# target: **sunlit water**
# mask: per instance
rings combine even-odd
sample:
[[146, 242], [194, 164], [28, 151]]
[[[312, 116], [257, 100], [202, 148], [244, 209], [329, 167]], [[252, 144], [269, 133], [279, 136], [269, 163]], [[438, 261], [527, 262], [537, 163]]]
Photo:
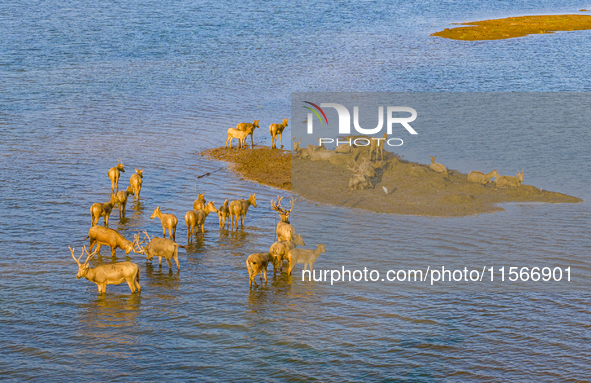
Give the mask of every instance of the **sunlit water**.
[[[3, 378], [53, 380], [84, 376], [88, 380], [240, 380], [541, 380], [587, 379], [589, 375], [589, 295], [562, 290], [551, 294], [488, 291], [436, 293], [429, 288], [403, 289], [387, 283], [314, 284], [284, 274], [249, 292], [245, 262], [246, 255], [267, 249], [274, 240], [276, 217], [268, 206], [271, 198], [285, 193], [238, 179], [221, 164], [205, 160], [195, 153], [223, 142], [226, 129], [241, 121], [262, 120], [256, 141], [268, 144], [267, 125], [289, 116], [291, 91], [589, 91], [589, 31], [527, 37], [505, 41], [463, 43], [432, 38], [427, 35], [459, 21], [530, 14], [572, 13], [589, 5], [552, 2], [411, 3], [395, 4], [366, 1], [309, 5], [288, 2], [235, 4], [182, 2], [157, 4], [145, 2], [18, 2], [0, 4], [0, 241], [0, 372]], [[385, 270], [413, 264], [422, 267], [435, 256], [459, 265], [462, 254], [474, 254], [473, 260], [512, 248], [562, 265], [588, 251], [589, 205], [506, 205], [504, 213], [449, 219], [377, 215], [297, 201], [293, 220], [309, 246], [324, 242], [328, 251], [317, 261], [316, 268], [365, 267]], [[198, 235], [194, 245], [180, 251], [181, 273], [145, 263], [143, 256], [131, 255], [141, 270], [142, 295], [131, 295], [126, 285], [110, 286], [106, 295], [98, 295], [94, 283], [75, 279], [76, 268], [67, 247], [85, 245], [92, 202], [107, 202], [111, 188], [106, 172], [121, 158], [126, 167], [119, 184], [126, 187], [134, 167], [144, 168], [144, 186], [139, 205], [129, 204], [125, 223], [113, 212], [110, 225], [129, 238], [140, 229], [161, 236], [160, 222], [148, 218], [156, 206], [179, 217], [177, 241], [187, 243], [183, 217], [200, 191], [218, 206], [225, 199], [245, 198], [255, 192], [259, 205], [248, 212], [245, 229], [220, 233], [215, 216], [208, 217], [205, 236]], [[550, 147], [544, 135], [532, 134], [516, 157], [501, 159], [508, 173], [522, 155], [550, 168], [533, 170], [529, 183], [589, 199], [589, 132], [580, 127], [562, 132], [559, 143]], [[487, 167], [494, 153], [460, 145], [443, 133], [404, 153], [407, 159], [423, 161], [432, 149], [444, 151], [451, 168], [462, 169], [465, 158], [479, 158], [479, 167]], [[356, 236], [372, 244], [367, 253], [347, 251]], [[393, 238], [378, 237], [371, 227], [392, 227]], [[588, 274], [589, 263], [576, 264]]]

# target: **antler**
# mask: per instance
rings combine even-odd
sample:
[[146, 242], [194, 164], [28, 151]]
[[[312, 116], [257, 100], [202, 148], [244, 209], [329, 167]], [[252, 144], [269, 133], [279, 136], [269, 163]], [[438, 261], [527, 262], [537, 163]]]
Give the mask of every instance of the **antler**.
[[285, 197], [279, 197], [278, 195], [277, 199], [278, 197], [277, 205], [274, 204], [273, 200], [271, 200], [271, 205], [273, 210], [277, 211], [281, 214], [287, 214], [291, 212], [293, 210], [295, 203], [297, 200], [292, 195], [290, 202], [290, 206], [289, 210], [287, 210], [281, 206], [281, 200]]
[[84, 254], [84, 250], [81, 255], [77, 260], [76, 257], [74, 255], [74, 249], [69, 246], [68, 246], [71, 252], [71, 254], [73, 258], [79, 266], [80, 264], [80, 262], [79, 261], [83, 254]]
[[96, 250], [89, 254], [87, 249], [86, 246], [84, 246], [82, 251], [83, 255], [85, 253], [89, 255], [84, 263], [85, 266], [92, 258], [93, 258], [96, 252]]

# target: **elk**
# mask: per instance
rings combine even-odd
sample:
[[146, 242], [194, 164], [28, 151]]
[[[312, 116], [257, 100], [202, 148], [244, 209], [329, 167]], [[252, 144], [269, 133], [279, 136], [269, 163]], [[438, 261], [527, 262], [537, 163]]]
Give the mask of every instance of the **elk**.
[[380, 156], [380, 160], [383, 160], [383, 148], [385, 143], [387, 139], [387, 133], [383, 133], [383, 139], [375, 138], [376, 137], [371, 138], [370, 143], [370, 152], [369, 159], [371, 162], [372, 154], [375, 150], [376, 153], [376, 162], [378, 157], [378, 152]]
[[118, 183], [120, 175], [120, 172], [125, 172], [124, 167], [121, 160], [118, 160], [118, 164], [116, 167], [110, 168], [108, 172], [108, 176], [111, 181], [112, 187], [112, 192], [116, 194], [115, 190], [116, 188], [118, 193]]
[[284, 129], [288, 126], [288, 122], [289, 120], [284, 118], [282, 123], [280, 124], [273, 123], [269, 126], [269, 130], [272, 138], [272, 148], [275, 149], [276, 147], [276, 140], [278, 134], [279, 136], [281, 145], [281, 149], [284, 147], [282, 143], [282, 134]]
[[218, 210], [218, 217], [220, 229], [225, 229], [229, 214], [229, 204], [228, 199], [225, 199], [225, 200], [223, 204]]
[[495, 180], [495, 186], [497, 187], [501, 187], [520, 186], [524, 181], [524, 172], [522, 169], [522, 172], [517, 171], [517, 176], [498, 176]]
[[280, 241], [276, 242], [271, 246], [269, 251], [275, 258], [275, 262], [273, 263], [274, 271], [274, 276], [278, 268], [281, 273], [284, 260], [287, 260], [287, 256], [288, 252], [298, 246], [306, 246], [300, 234], [296, 234], [293, 241]]
[[234, 229], [234, 224], [238, 229], [238, 223], [239, 217], [243, 228], [244, 226], [244, 220], [250, 206], [257, 207], [256, 201], [255, 194], [251, 194], [248, 200], [243, 199], [237, 200], [232, 201], [229, 206], [229, 210], [231, 226], [232, 230]]
[[193, 206], [193, 210], [197, 210], [204, 209], [206, 204], [206, 201], [204, 197], [204, 193], [198, 193], [198, 199], [194, 201]]
[[499, 177], [499, 174], [495, 168], [494, 170], [486, 174], [482, 172], [478, 171], [471, 171], [468, 175], [467, 179], [471, 182], [478, 183], [485, 185], [490, 182], [492, 182], [490, 180], [495, 177]]
[[170, 238], [174, 241], [175, 239], [176, 228], [178, 221], [177, 217], [173, 214], [163, 214], [160, 210], [160, 206], [158, 206], [151, 215], [150, 219], [157, 217], [160, 219], [162, 225], [163, 233], [163, 237], [165, 237], [166, 229], [168, 228]]
[[194, 231], [200, 227], [203, 235], [204, 233], [204, 223], [209, 213], [214, 212], [218, 213], [218, 209], [215, 208], [214, 203], [216, 201], [210, 201], [205, 207], [204, 209], [194, 210], [188, 211], [185, 215], [185, 220], [187, 228], [188, 236], [188, 242], [192, 242], [192, 238]]
[[[139, 292], [141, 292], [140, 279], [140, 271], [137, 264], [127, 261], [101, 265], [91, 269], [88, 263], [93, 257], [94, 253], [89, 254], [84, 246], [82, 253], [78, 259], [74, 256], [74, 249], [69, 247], [72, 256], [78, 265], [78, 272], [76, 276], [77, 279], [84, 277], [88, 280], [97, 284], [99, 293], [106, 293], [106, 286], [110, 284], [118, 285], [126, 281], [132, 293]], [[85, 253], [89, 255], [84, 263], [79, 263], [80, 259]]]
[[260, 120], [254, 120], [253, 124], [249, 123], [239, 123], [236, 127], [237, 130], [242, 131], [248, 131], [250, 136], [251, 136], [251, 147], [254, 147], [253, 134], [255, 129], [259, 127], [259, 124]]
[[102, 245], [109, 246], [111, 249], [111, 255], [114, 259], [116, 255], [116, 249], [119, 248], [124, 251], [127, 255], [132, 251], [134, 251], [135, 244], [125, 238], [115, 230], [98, 225], [90, 227], [88, 235], [85, 239], [90, 239], [89, 250], [92, 252], [95, 245], [97, 246], [95, 251], [100, 259], [100, 249]]
[[95, 203], [90, 207], [91, 219], [91, 227], [97, 224], [100, 217], [104, 217], [104, 224], [108, 227], [109, 216], [110, 216], [113, 207], [118, 201], [116, 194], [112, 194], [109, 202], [105, 203]]
[[249, 255], [246, 261], [246, 265], [249, 275], [249, 285], [251, 289], [253, 282], [257, 286], [255, 279], [256, 275], [260, 273], [260, 279], [262, 284], [263, 276], [266, 284], [267, 280], [267, 267], [269, 262], [274, 263], [274, 256], [269, 253], [256, 253]]
[[293, 269], [296, 263], [304, 263], [304, 272], [309, 264], [310, 268], [310, 272], [313, 273], [313, 264], [321, 254], [326, 252], [325, 248], [323, 244], [317, 244], [317, 248], [315, 250], [311, 249], [302, 249], [294, 248], [288, 252], [287, 256], [289, 263], [289, 270], [288, 274], [291, 275]]
[[446, 167], [444, 165], [437, 163], [435, 163], [435, 160], [436, 156], [430, 156], [431, 159], [430, 168], [431, 169], [434, 171], [439, 173], [443, 173], [447, 175], [448, 172]]
[[296, 233], [295, 229], [289, 222], [289, 217], [296, 201], [292, 196], [290, 203], [290, 208], [291, 209], [287, 210], [281, 206], [281, 200], [284, 198], [278, 196], [278, 201], [276, 205], [272, 199], [271, 204], [272, 210], [277, 211], [280, 216], [280, 221], [277, 225], [276, 230], [278, 241], [287, 241], [291, 242], [295, 240]]
[[291, 139], [294, 143], [294, 147], [293, 147], [295, 154], [295, 156], [293, 157], [300, 158], [309, 158], [309, 149], [304, 149], [300, 147], [301, 138], [299, 141], [295, 141], [295, 139]]
[[[154, 237], [150, 238], [149, 234], [145, 231], [144, 232], [145, 238], [140, 244], [139, 239], [140, 234], [134, 235], [134, 243], [137, 243], [137, 247], [136, 252], [145, 254], [148, 262], [155, 256], [159, 258], [159, 267], [162, 267], [162, 258], [165, 258], [169, 268], [169, 271], [172, 272], [172, 264], [171, 259], [175, 259], [174, 260], [180, 273], [180, 267], [178, 257], [178, 248], [181, 246], [172, 240], [167, 238], [158, 238]], [[146, 243], [145, 236], [149, 239], [147, 245], [142, 248], [140, 245]]]
[[136, 167], [135, 170], [136, 174], [133, 174], [130, 178], [130, 184], [133, 189], [134, 193], [134, 200], [138, 200], [139, 202], [139, 198], [143, 181], [143, 169], [139, 169], [139, 171]]
[[336, 154], [334, 151], [326, 150], [326, 148], [322, 145], [318, 146], [312, 145], [308, 145], [308, 152], [311, 161], [328, 161], [328, 159]]
[[120, 191], [116, 194], [117, 200], [117, 202], [119, 206], [119, 210], [120, 220], [124, 218], [125, 218], [125, 213], [127, 200], [129, 195], [133, 195], [134, 191], [132, 187], [130, 186], [124, 191]]
[[240, 148], [244, 149], [245, 147], [245, 140], [248, 135], [251, 134], [251, 130], [241, 131], [240, 130], [233, 128], [229, 128], [227, 132], [228, 132], [228, 136], [226, 142], [226, 148], [228, 148], [228, 142], [231, 150], [232, 146], [232, 140], [233, 138], [237, 138], [239, 142], [239, 150]]
[[373, 184], [370, 182], [369, 177], [371, 174], [375, 175], [375, 172], [365, 157], [359, 164], [353, 159], [354, 166], [352, 167], [347, 165], [347, 169], [353, 171], [353, 176], [349, 180], [349, 188], [352, 190], [362, 190], [366, 189], [373, 188]]

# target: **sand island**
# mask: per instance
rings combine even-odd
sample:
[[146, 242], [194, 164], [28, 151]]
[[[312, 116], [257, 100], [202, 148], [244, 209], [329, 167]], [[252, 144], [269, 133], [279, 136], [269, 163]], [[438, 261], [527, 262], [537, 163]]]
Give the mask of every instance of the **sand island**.
[[591, 30], [591, 16], [587, 15], [569, 14], [567, 15], [555, 15], [527, 16], [459, 23], [456, 25], [467, 25], [464, 27], [459, 27], [445, 30], [431, 34], [433, 36], [457, 40], [473, 41], [506, 39], [520, 37], [533, 34], [543, 34], [561, 31]]

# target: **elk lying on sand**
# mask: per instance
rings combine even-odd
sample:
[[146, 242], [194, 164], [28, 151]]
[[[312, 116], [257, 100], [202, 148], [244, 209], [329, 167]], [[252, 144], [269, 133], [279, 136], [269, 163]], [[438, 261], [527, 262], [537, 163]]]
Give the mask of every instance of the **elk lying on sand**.
[[372, 154], [375, 150], [376, 154], [376, 162], [378, 157], [378, 152], [380, 156], [380, 160], [383, 160], [383, 148], [385, 143], [387, 139], [387, 133], [383, 133], [383, 139], [379, 139], [374, 137], [370, 139], [370, 150], [369, 159], [371, 162], [372, 156]]
[[238, 229], [238, 221], [240, 217], [241, 223], [244, 228], [244, 221], [248, 210], [251, 205], [257, 208], [255, 194], [251, 194], [248, 200], [243, 199], [232, 201], [229, 206], [230, 219], [232, 231], [234, 228], [234, 224]]
[[347, 165], [347, 169], [353, 171], [353, 176], [349, 180], [349, 188], [353, 190], [362, 190], [372, 188], [374, 186], [370, 181], [369, 177], [373, 174], [375, 177], [375, 170], [371, 166], [366, 157], [358, 164], [354, 159], [353, 161], [354, 165], [353, 168]]
[[218, 215], [219, 225], [220, 229], [225, 229], [229, 215], [229, 204], [228, 199], [225, 199], [224, 203], [223, 204], [218, 210]]
[[136, 174], [133, 174], [130, 178], [130, 184], [133, 189], [134, 193], [134, 200], [138, 200], [139, 202], [139, 198], [143, 181], [143, 169], [139, 169], [139, 171], [136, 167], [135, 170]]
[[119, 211], [120, 219], [126, 218], [125, 217], [125, 213], [127, 200], [129, 195], [133, 195], [134, 191], [132, 187], [130, 186], [131, 187], [127, 187], [126, 191], [120, 191], [116, 194], [117, 200], [117, 202], [119, 206]]
[[471, 182], [478, 183], [486, 185], [487, 183], [491, 182], [490, 180], [495, 177], [499, 177], [500, 176], [496, 169], [494, 169], [494, 170], [486, 174], [482, 172], [478, 171], [471, 171], [468, 175], [467, 179]]
[[264, 275], [265, 284], [267, 281], [267, 267], [269, 262], [274, 263], [274, 258], [272, 254], [268, 253], [255, 253], [248, 256], [246, 261], [246, 265], [249, 275], [249, 285], [251, 289], [253, 282], [257, 286], [255, 279], [256, 275], [260, 273], [260, 278], [262, 284]]
[[229, 128], [227, 132], [228, 132], [228, 136], [226, 142], [226, 148], [228, 148], [228, 142], [231, 150], [232, 146], [232, 140], [233, 138], [237, 138], [239, 142], [239, 150], [240, 148], [244, 149], [245, 147], [245, 140], [247, 136], [252, 133], [249, 130], [245, 131], [241, 131], [234, 128]]
[[254, 120], [253, 124], [249, 123], [239, 123], [236, 127], [237, 130], [244, 131], [248, 131], [250, 136], [251, 136], [251, 147], [254, 147], [253, 134], [255, 129], [259, 127], [259, 124], [260, 120]]
[[330, 157], [331, 157], [337, 154], [333, 151], [327, 150], [326, 149], [323, 145], [319, 146], [312, 145], [308, 145], [308, 152], [311, 161], [328, 161]]
[[116, 193], [115, 189], [116, 189], [118, 193], [118, 181], [120, 176], [120, 172], [125, 172], [124, 167], [121, 160], [118, 160], [118, 164], [116, 167], [110, 168], [108, 172], [108, 176], [111, 181], [112, 187], [112, 193]]
[[87, 238], [90, 240], [89, 251], [92, 252], [95, 245], [97, 246], [95, 252], [100, 258], [100, 249], [102, 245], [109, 246], [111, 249], [111, 255], [114, 259], [116, 255], [116, 249], [119, 248], [124, 251], [127, 255], [135, 249], [135, 244], [125, 238], [115, 230], [98, 225], [90, 227]]
[[[89, 254], [84, 246], [81, 256], [77, 259], [74, 255], [74, 249], [70, 248], [71, 254], [78, 265], [78, 272], [76, 276], [77, 279], [84, 277], [88, 280], [97, 284], [99, 293], [106, 293], [106, 286], [110, 284], [120, 284], [126, 281], [132, 293], [141, 291], [140, 280], [140, 271], [138, 265], [127, 261], [101, 265], [91, 269], [88, 264], [94, 255], [94, 253]], [[84, 253], [88, 254], [87, 260], [83, 263], [78, 262]]]
[[281, 149], [284, 147], [282, 143], [282, 133], [284, 129], [288, 126], [288, 122], [289, 120], [284, 118], [282, 124], [278, 124], [274, 123], [269, 126], [269, 130], [272, 138], [272, 148], [275, 149], [276, 147], [276, 140], [278, 134], [279, 136], [281, 145]]
[[206, 201], [204, 197], [204, 193], [198, 193], [198, 199], [194, 201], [193, 206], [193, 210], [197, 210], [204, 209], [206, 204]]
[[304, 272], [308, 264], [310, 267], [310, 272], [313, 273], [313, 264], [321, 254], [326, 252], [324, 245], [318, 244], [316, 250], [308, 249], [301, 249], [295, 248], [289, 251], [287, 257], [289, 261], [289, 270], [288, 274], [291, 275], [293, 269], [296, 263], [304, 263]]
[[214, 203], [216, 201], [211, 201], [206, 204], [205, 209], [194, 210], [188, 211], [185, 215], [185, 220], [187, 228], [188, 236], [188, 242], [192, 242], [192, 237], [196, 229], [199, 229], [200, 226], [202, 234], [204, 234], [204, 223], [209, 213], [214, 212], [218, 213], [218, 209], [215, 208]]
[[309, 149], [304, 149], [300, 147], [301, 138], [299, 141], [295, 141], [295, 139], [292, 139], [293, 143], [294, 141], [294, 145], [293, 149], [295, 153], [294, 157], [299, 158], [309, 158]]
[[174, 241], [175, 239], [176, 228], [178, 221], [177, 217], [173, 214], [163, 214], [160, 210], [160, 206], [158, 206], [151, 215], [150, 219], [157, 217], [160, 219], [162, 225], [163, 231], [163, 237], [165, 237], [166, 229], [168, 228], [170, 238]]
[[443, 165], [438, 163], [435, 163], [435, 160], [436, 156], [430, 156], [431, 159], [430, 168], [431, 169], [436, 172], [441, 173], [448, 174], [447, 168]]
[[524, 181], [524, 172], [522, 169], [522, 172], [517, 172], [517, 176], [498, 176], [495, 181], [495, 186], [497, 187], [501, 187], [520, 186]]
[[294, 241], [279, 241], [274, 243], [270, 248], [270, 253], [276, 258], [273, 264], [274, 270], [274, 276], [278, 268], [280, 272], [282, 271], [283, 261], [288, 259], [287, 256], [288, 252], [298, 246], [305, 246], [302, 236], [298, 234], [294, 236]]
[[103, 217], [105, 226], [109, 227], [108, 226], [109, 217], [112, 211], [113, 206], [118, 202], [117, 196], [114, 194], [112, 194], [109, 202], [105, 203], [95, 203], [90, 207], [91, 219], [91, 227], [97, 224], [100, 217]]
[[181, 246], [169, 238], [160, 238], [152, 237], [151, 240], [148, 233], [144, 230], [144, 234], [148, 239], [147, 245], [142, 248], [140, 245], [146, 243], [145, 238], [140, 244], [139, 239], [139, 234], [134, 236], [134, 243], [137, 243], [137, 248], [136, 252], [145, 254], [148, 262], [155, 256], [159, 258], [159, 266], [162, 267], [162, 258], [166, 259], [170, 271], [172, 271], [172, 264], [171, 259], [175, 259], [174, 260], [180, 273], [180, 267], [178, 257], [178, 248]]

